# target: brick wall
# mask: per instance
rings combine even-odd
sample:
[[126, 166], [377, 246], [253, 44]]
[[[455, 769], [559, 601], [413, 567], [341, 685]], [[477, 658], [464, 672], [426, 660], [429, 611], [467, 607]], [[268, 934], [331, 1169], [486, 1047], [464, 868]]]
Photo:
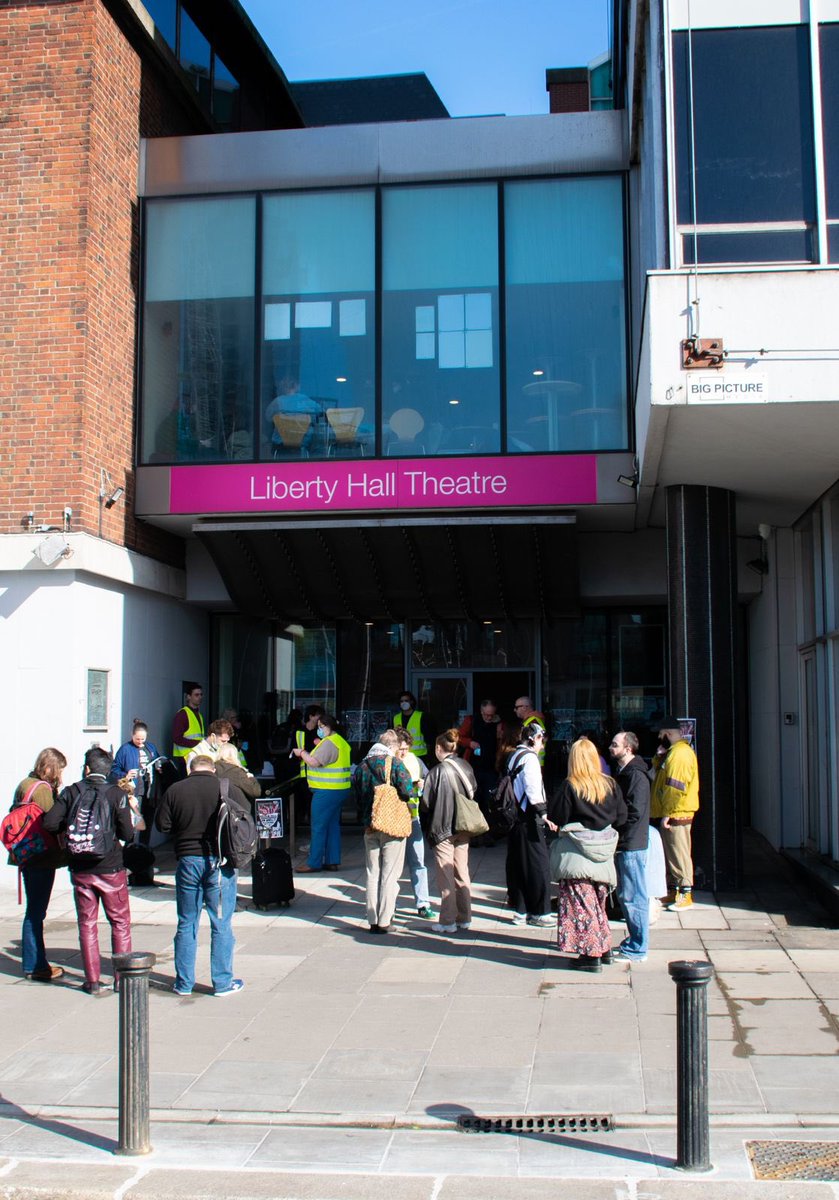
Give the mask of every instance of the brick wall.
[[0, 431], [0, 534], [20, 530], [23, 514], [33, 510], [37, 522], [60, 524], [65, 504], [73, 509], [72, 529], [97, 533], [100, 516], [98, 497], [101, 470], [126, 491], [125, 502], [102, 512], [103, 536], [173, 564], [182, 562], [183, 542], [133, 519], [135, 333], [138, 265], [137, 171], [140, 135], [202, 132], [190, 107], [178, 97], [150, 45], [144, 54], [142, 36], [130, 39], [101, 0], [0, 0], [0, 301]]

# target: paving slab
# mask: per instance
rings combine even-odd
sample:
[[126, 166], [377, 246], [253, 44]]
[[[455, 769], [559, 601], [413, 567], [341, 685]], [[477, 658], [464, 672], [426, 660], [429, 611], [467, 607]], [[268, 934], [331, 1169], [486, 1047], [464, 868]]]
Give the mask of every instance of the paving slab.
[[136, 1168], [119, 1165], [108, 1166], [85, 1164], [63, 1164], [61, 1170], [45, 1169], [45, 1164], [37, 1162], [19, 1162], [0, 1174], [0, 1198], [12, 1200], [26, 1200], [42, 1197], [47, 1200], [111, 1200], [136, 1174]]
[[187, 1171], [152, 1171], [124, 1193], [122, 1200], [209, 1200], [395, 1200], [432, 1200], [434, 1181], [408, 1178], [393, 1179], [369, 1174], [361, 1175], [282, 1173], [247, 1171], [237, 1172], [233, 1183], [229, 1176], [199, 1170]]

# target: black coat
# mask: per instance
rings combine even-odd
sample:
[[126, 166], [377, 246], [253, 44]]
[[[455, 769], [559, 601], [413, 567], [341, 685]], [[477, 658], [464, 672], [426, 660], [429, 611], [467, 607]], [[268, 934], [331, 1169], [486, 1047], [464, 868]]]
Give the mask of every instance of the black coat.
[[567, 779], [560, 784], [557, 791], [548, 802], [548, 818], [560, 828], [565, 825], [578, 822], [588, 829], [596, 831], [612, 826], [618, 830], [627, 820], [627, 808], [621, 792], [612, 780], [612, 790], [600, 804], [590, 802], [579, 796]]
[[623, 795], [628, 813], [626, 821], [619, 829], [618, 852], [646, 850], [648, 845], [651, 784], [650, 772], [643, 759], [634, 755], [622, 768], [616, 770], [615, 777]]

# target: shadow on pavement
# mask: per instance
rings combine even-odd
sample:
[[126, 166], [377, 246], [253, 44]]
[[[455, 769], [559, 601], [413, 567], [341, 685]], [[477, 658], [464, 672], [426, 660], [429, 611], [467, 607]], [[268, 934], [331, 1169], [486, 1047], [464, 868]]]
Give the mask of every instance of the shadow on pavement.
[[15, 1103], [8, 1101], [0, 1092], [0, 1110], [4, 1117], [15, 1119], [31, 1127], [66, 1138], [71, 1141], [84, 1144], [112, 1153], [118, 1145], [116, 1139], [107, 1138], [92, 1132], [58, 1120], [36, 1116], [28, 1112]]

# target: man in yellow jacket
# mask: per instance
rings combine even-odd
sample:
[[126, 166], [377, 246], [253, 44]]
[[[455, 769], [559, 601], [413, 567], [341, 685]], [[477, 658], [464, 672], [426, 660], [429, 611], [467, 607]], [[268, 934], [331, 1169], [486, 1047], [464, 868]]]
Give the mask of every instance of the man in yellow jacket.
[[654, 778], [651, 796], [650, 818], [657, 821], [664, 848], [670, 897], [669, 909], [677, 911], [687, 909], [692, 905], [693, 870], [691, 836], [693, 818], [699, 807], [699, 780], [696, 754], [684, 737], [677, 718], [667, 714], [658, 724], [660, 749], [653, 762]]

